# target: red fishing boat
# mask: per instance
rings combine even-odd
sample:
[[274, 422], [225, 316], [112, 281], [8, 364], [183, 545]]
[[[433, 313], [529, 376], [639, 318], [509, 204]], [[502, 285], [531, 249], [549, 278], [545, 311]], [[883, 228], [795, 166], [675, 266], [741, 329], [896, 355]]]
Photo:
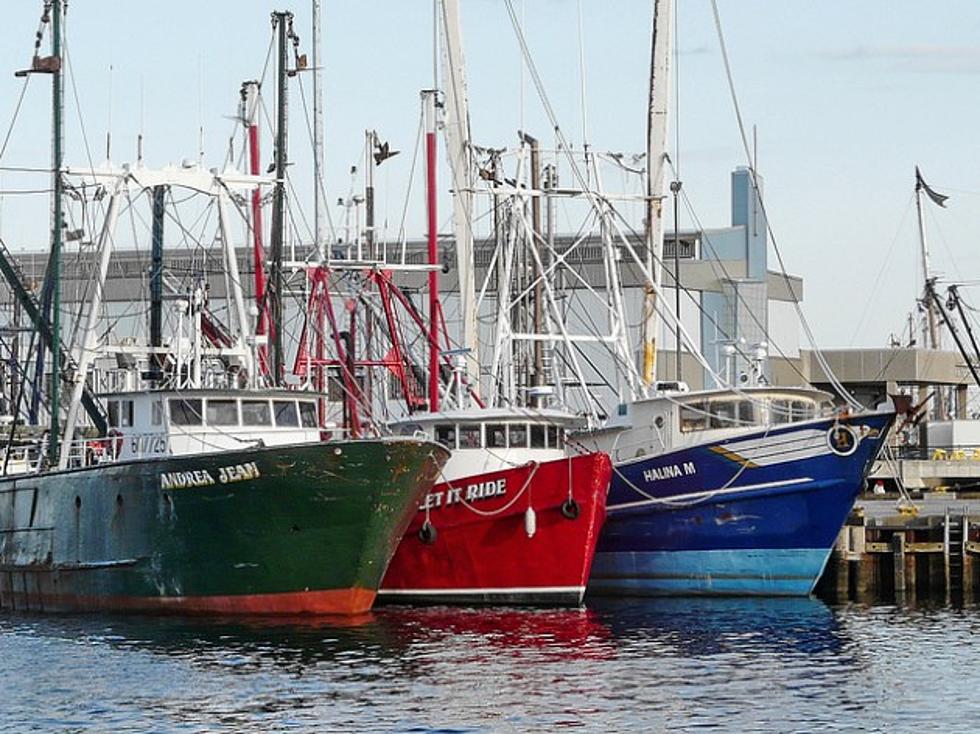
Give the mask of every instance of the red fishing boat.
[[611, 477], [611, 460], [603, 453], [582, 454], [565, 445], [564, 430], [575, 426], [576, 416], [557, 410], [488, 408], [416, 415], [396, 426], [402, 432], [430, 436], [454, 452], [438, 483], [423, 500], [386, 573], [378, 596], [381, 601], [436, 603], [580, 604], [583, 598], [605, 512], [606, 496]]

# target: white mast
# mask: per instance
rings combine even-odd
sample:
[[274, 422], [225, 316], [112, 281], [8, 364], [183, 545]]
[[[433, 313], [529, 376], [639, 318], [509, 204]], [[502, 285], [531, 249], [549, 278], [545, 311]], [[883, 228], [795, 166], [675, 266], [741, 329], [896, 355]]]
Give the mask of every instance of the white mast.
[[930, 349], [941, 349], [941, 345], [934, 300], [931, 296], [931, 287], [930, 282], [932, 278], [930, 256], [924, 223], [921, 198], [922, 194], [922, 186], [917, 182], [915, 190], [917, 216], [925, 290], [924, 302], [927, 316], [927, 325]]
[[312, 52], [313, 80], [313, 96], [314, 118], [313, 122], [314, 156], [314, 242], [321, 263], [325, 260], [323, 237], [325, 209], [323, 199], [322, 167], [323, 163], [323, 122], [322, 77], [320, 53], [321, 43], [320, 0], [312, 0], [313, 47]]
[[[915, 192], [918, 227], [919, 232], [924, 283], [924, 292], [923, 301], [926, 312], [927, 333], [931, 349], [938, 350], [942, 348], [935, 301], [933, 294], [935, 286], [935, 278], [931, 271], [931, 264], [922, 206], [922, 192], [927, 188], [917, 166]], [[946, 416], [946, 402], [943, 386], [935, 386], [934, 415], [935, 420], [943, 420]], [[931, 189], [925, 192], [932, 196]], [[938, 203], [943, 204], [941, 199]]]
[[674, 0], [654, 0], [651, 40], [651, 62], [647, 138], [647, 185], [646, 262], [648, 274], [653, 280], [646, 283], [643, 319], [643, 359], [642, 374], [644, 385], [651, 386], [656, 378], [656, 340], [659, 323], [657, 315], [657, 296], [662, 280], [663, 229], [662, 202], [666, 156], [668, 111], [670, 92], [669, 69], [672, 41], [672, 21]]
[[475, 273], [473, 254], [473, 233], [472, 228], [473, 190], [469, 116], [458, 0], [441, 0], [442, 10], [443, 51], [442, 58], [445, 93], [444, 131], [454, 189], [453, 206], [454, 227], [461, 320], [461, 346], [470, 351], [466, 356], [466, 377], [475, 395], [479, 395], [479, 371], [480, 361], [477, 326]]

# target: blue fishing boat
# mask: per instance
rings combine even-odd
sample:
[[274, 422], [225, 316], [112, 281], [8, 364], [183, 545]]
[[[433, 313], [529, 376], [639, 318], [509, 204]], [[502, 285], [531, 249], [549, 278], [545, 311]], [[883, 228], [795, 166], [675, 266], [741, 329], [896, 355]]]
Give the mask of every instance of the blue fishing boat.
[[894, 412], [843, 413], [833, 407], [828, 394], [813, 389], [753, 388], [667, 393], [625, 405], [624, 414], [604, 429], [580, 439], [585, 445], [610, 452], [615, 467], [607, 505], [607, 522], [600, 539], [589, 585], [590, 594], [805, 595], [811, 593], [823, 570], [835, 540], [894, 419]]

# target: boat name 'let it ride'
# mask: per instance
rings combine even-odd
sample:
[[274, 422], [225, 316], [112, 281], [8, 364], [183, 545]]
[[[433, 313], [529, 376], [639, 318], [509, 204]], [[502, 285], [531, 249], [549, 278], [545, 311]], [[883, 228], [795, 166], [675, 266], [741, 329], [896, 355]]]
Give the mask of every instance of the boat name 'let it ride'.
[[178, 489], [193, 488], [213, 485], [217, 483], [226, 484], [259, 478], [261, 474], [255, 462], [248, 462], [241, 464], [219, 467], [217, 481], [209, 470], [203, 469], [188, 471], [160, 473], [161, 489]]
[[430, 492], [420, 505], [420, 511], [430, 510], [463, 502], [471, 502], [506, 495], [506, 478], [487, 481], [468, 485], [464, 487], [451, 487], [446, 490]]
[[652, 468], [644, 471], [643, 475], [645, 482], [652, 482], [664, 479], [670, 479], [685, 476], [693, 475], [697, 473], [695, 462], [683, 462], [683, 464], [674, 464], [661, 467]]

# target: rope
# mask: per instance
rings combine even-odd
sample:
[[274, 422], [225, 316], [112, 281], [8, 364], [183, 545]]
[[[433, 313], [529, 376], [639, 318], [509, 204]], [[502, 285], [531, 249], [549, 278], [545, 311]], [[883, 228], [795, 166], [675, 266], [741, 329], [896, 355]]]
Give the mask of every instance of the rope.
[[[729, 489], [748, 467], [747, 463], [741, 464], [738, 470], [723, 486], [694, 495], [691, 500], [687, 501], [672, 500], [668, 498], [660, 498], [649, 494], [641, 489], [620, 472], [619, 468], [613, 462], [613, 472], [630, 488], [653, 503], [660, 504], [670, 507], [688, 507], [700, 504]], [[772, 426], [767, 426], [762, 439], [767, 438]], [[614, 443], [613, 450], [618, 442], [619, 437], [624, 434], [620, 433]]]
[[[466, 508], [475, 514], [484, 517], [491, 517], [499, 515], [510, 509], [528, 488], [541, 463], [533, 461], [520, 466], [530, 466], [531, 470], [522, 487], [506, 504], [501, 507], [491, 511], [480, 510], [467, 501], [460, 490], [459, 499]], [[441, 469], [440, 475], [447, 486], [452, 490], [457, 490], [445, 476]]]
[[727, 80], [742, 144], [748, 163], [753, 189], [756, 195], [765, 220], [766, 230], [772, 243], [782, 275], [790, 292], [797, 316], [818, 361], [835, 390], [854, 410], [863, 410], [863, 407], [837, 378], [816, 343], [815, 337], [803, 312], [786, 270], [781, 251], [777, 243], [758, 184], [745, 126], [736, 92], [728, 54], [721, 23], [717, 0], [711, 0], [711, 4]]

